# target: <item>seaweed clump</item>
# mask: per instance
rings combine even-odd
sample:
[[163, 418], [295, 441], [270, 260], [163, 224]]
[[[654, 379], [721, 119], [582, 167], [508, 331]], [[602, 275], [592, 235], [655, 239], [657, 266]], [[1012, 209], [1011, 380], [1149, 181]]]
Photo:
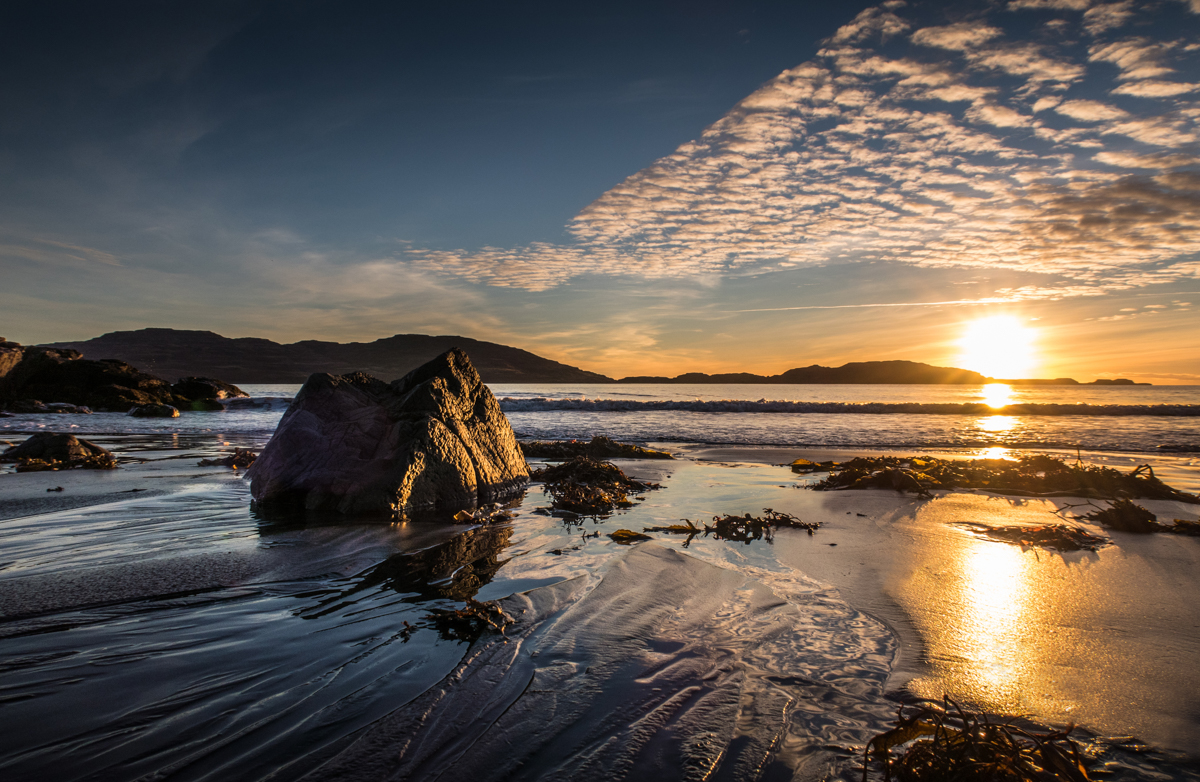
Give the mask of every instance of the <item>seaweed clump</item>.
[[763, 540], [773, 542], [774, 529], [781, 527], [804, 529], [811, 535], [821, 526], [821, 522], [805, 522], [794, 515], [765, 508], [763, 517], [756, 517], [751, 514], [714, 516], [712, 524], [703, 524], [702, 528], [687, 519], [683, 519], [684, 524], [679, 524], [644, 528], [644, 532], [662, 532], [688, 535], [685, 546], [698, 534], [703, 533], [704, 538], [710, 535], [717, 540], [729, 540], [748, 543], [754, 540]]
[[966, 711], [947, 698], [944, 704], [925, 702], [901, 707], [893, 728], [874, 737], [866, 746], [863, 779], [867, 782], [872, 759], [882, 765], [884, 782], [948, 782], [960, 780], [976, 780], [980, 782], [1089, 782], [1079, 746], [1069, 737], [1074, 725], [1063, 731], [1037, 731], [1016, 726], [1009, 722], [993, 722], [987, 715]]
[[1059, 524], [1036, 526], [1014, 526], [988, 527], [981, 525], [972, 525], [980, 534], [988, 539], [1016, 544], [1026, 548], [1036, 547], [1065, 552], [1082, 550], [1095, 551], [1111, 543], [1108, 539], [1098, 535], [1094, 535], [1079, 527]]
[[595, 459], [618, 458], [647, 459], [674, 459], [671, 454], [613, 440], [607, 437], [596, 435], [588, 442], [579, 440], [559, 441], [534, 441], [518, 443], [524, 455], [529, 458], [568, 459], [580, 456], [585, 456]]
[[[1033, 455], [1014, 461], [999, 459], [952, 460], [930, 457], [859, 457], [843, 463], [822, 463], [817, 467], [830, 470], [830, 475], [812, 486], [816, 490], [887, 488], [928, 497], [931, 489], [979, 489], [1016, 496], [1077, 496], [1099, 499], [1138, 497], [1200, 503], [1200, 497], [1170, 487], [1157, 478], [1149, 465], [1142, 465], [1127, 473], [1108, 467], [1077, 463], [1073, 465], [1046, 455]], [[802, 472], [815, 472], [807, 465], [800, 465]]]
[[235, 448], [234, 453], [224, 458], [208, 459], [204, 459], [198, 462], [198, 466], [208, 467], [209, 466], [222, 466], [229, 467], [235, 470], [247, 468], [252, 465], [257, 458], [257, 454], [249, 449]]
[[530, 476], [531, 480], [544, 482], [546, 491], [550, 494], [555, 509], [585, 516], [598, 516], [612, 513], [615, 509], [633, 507], [629, 496], [661, 487], [657, 484], [641, 482], [628, 477], [617, 465], [584, 456], [577, 456], [564, 463], [533, 471]]
[[[468, 597], [463, 608], [455, 610], [441, 609], [432, 609], [425, 615], [425, 620], [433, 625], [442, 639], [471, 643], [490, 630], [504, 635], [506, 627], [515, 621], [494, 603], [483, 603]], [[407, 625], [405, 630], [416, 630], [417, 626]]]

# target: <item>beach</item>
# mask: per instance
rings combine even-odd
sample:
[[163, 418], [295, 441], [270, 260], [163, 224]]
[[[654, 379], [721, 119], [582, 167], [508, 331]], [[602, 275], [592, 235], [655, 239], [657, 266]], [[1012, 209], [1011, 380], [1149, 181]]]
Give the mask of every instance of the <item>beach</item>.
[[[677, 455], [675, 461], [614, 460], [632, 477], [662, 485], [607, 519], [544, 516], [551, 502], [536, 483], [515, 506], [511, 524], [481, 526], [434, 520], [259, 519], [250, 509], [248, 485], [238, 470], [196, 466], [199, 460], [264, 443], [283, 408], [269, 401], [240, 418], [216, 412], [149, 424], [94, 417], [69, 419], [122, 461], [117, 471], [0, 474], [0, 664], [5, 669], [0, 767], [6, 778], [107, 779], [215, 779], [566, 778], [859, 779], [865, 742], [889, 726], [901, 701], [948, 696], [970, 707], [1061, 728], [1069, 724], [1110, 779], [1197, 778], [1200, 719], [1192, 706], [1200, 657], [1200, 539], [1112, 532], [1088, 521], [1073, 522], [1113, 542], [1097, 551], [1058, 552], [987, 539], [983, 527], [1056, 523], [1077, 498], [1010, 497], [981, 491], [935, 492], [930, 499], [888, 490], [818, 492], [805, 488], [820, 476], [793, 474], [788, 462], [913, 452], [886, 441], [878, 448], [641, 439]], [[815, 532], [779, 528], [771, 540], [737, 541], [654, 532], [642, 543], [620, 546], [608, 533], [760, 512], [766, 507], [822, 524]], [[470, 642], [447, 637], [427, 619], [433, 609], [454, 610], [468, 599], [498, 602], [514, 624]], [[1079, 450], [1079, 457], [1126, 470], [1147, 460], [1168, 484], [1194, 493], [1200, 486], [1193, 456], [1178, 452]], [[555, 410], [534, 427], [511, 413], [518, 434], [591, 434], [591, 412], [565, 425]], [[1200, 505], [1143, 499], [1160, 520], [1197, 520]], [[993, 454], [987, 448], [940, 450], [961, 459]], [[737, 421], [710, 415], [717, 433], [736, 430]], [[627, 414], [623, 427], [648, 426]]]

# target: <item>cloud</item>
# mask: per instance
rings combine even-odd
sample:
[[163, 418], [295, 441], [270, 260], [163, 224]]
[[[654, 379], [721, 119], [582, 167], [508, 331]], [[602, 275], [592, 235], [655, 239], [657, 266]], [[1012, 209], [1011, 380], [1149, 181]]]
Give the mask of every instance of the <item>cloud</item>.
[[[410, 251], [405, 256], [426, 267], [491, 285], [546, 291], [576, 276], [620, 274], [651, 278], [744, 276], [808, 266], [872, 261], [935, 268], [985, 268], [1044, 274], [1045, 284], [1003, 288], [997, 295], [1009, 301], [1091, 296], [1200, 275], [1200, 193], [1195, 156], [1181, 151], [1196, 142], [1200, 106], [1129, 75], [1144, 73], [1177, 47], [1145, 36], [1094, 46], [1084, 55], [1069, 34], [1060, 43], [1008, 40], [1001, 14], [991, 19], [932, 27], [900, 19], [895, 5], [866, 11], [832, 37], [815, 59], [779, 74], [694, 138], [597, 198], [568, 224], [575, 243], [459, 251]], [[1119, 106], [1090, 97], [1141, 83], [1138, 101]], [[1103, 15], [1080, 14], [1066, 21], [1081, 33]], [[884, 43], [910, 29], [912, 51]], [[1088, 73], [1089, 63], [1115, 62], [1119, 73]], [[1131, 10], [1117, 2], [1104, 12], [1110, 20]]]
[[1121, 27], [1133, 16], [1133, 0], [1124, 0], [1124, 2], [1108, 3], [1095, 6], [1087, 10], [1084, 15], [1084, 27], [1089, 34], [1096, 36], [1103, 34], [1109, 30]]
[[1009, 11], [1026, 10], [1062, 10], [1081, 11], [1088, 8], [1091, 0], [1010, 0], [1007, 7]]
[[978, 47], [991, 40], [1002, 35], [1002, 30], [986, 25], [970, 23], [959, 23], [953, 25], [920, 29], [912, 35], [912, 41], [921, 45], [957, 51], [963, 51]]
[[1086, 122], [1099, 122], [1129, 117], [1128, 113], [1116, 107], [1096, 101], [1086, 100], [1072, 100], [1061, 103], [1055, 107], [1055, 111], [1071, 118]]
[[1185, 94], [1200, 89], [1200, 84], [1193, 83], [1171, 82], [1152, 80], [1146, 80], [1126, 83], [1111, 91], [1113, 94], [1128, 95], [1153, 98], [1168, 97]]

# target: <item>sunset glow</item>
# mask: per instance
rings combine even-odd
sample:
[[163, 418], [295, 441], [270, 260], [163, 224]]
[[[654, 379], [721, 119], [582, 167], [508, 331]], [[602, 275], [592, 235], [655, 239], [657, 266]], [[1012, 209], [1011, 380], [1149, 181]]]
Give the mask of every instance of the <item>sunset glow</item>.
[[979, 372], [993, 378], [1006, 379], [1031, 377], [1036, 365], [1034, 349], [1034, 332], [1014, 316], [994, 316], [972, 322], [967, 325], [960, 343], [961, 352], [958, 361], [961, 367]]

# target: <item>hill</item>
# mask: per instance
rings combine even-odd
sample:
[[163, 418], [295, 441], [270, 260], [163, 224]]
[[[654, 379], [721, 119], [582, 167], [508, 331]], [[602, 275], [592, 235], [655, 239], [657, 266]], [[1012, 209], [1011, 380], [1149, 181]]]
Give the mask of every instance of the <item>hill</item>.
[[343, 343], [309, 340], [284, 345], [262, 338], [228, 338], [212, 332], [158, 328], [136, 330], [112, 332], [86, 341], [54, 343], [47, 347], [76, 349], [92, 359], [119, 359], [167, 380], [188, 376], [214, 377], [240, 384], [259, 383], [303, 383], [312, 372], [339, 374], [362, 371], [388, 381], [396, 379], [454, 346], [464, 349], [486, 383], [609, 383], [611, 378], [554, 361], [517, 348], [458, 336], [397, 335], [367, 343]]

